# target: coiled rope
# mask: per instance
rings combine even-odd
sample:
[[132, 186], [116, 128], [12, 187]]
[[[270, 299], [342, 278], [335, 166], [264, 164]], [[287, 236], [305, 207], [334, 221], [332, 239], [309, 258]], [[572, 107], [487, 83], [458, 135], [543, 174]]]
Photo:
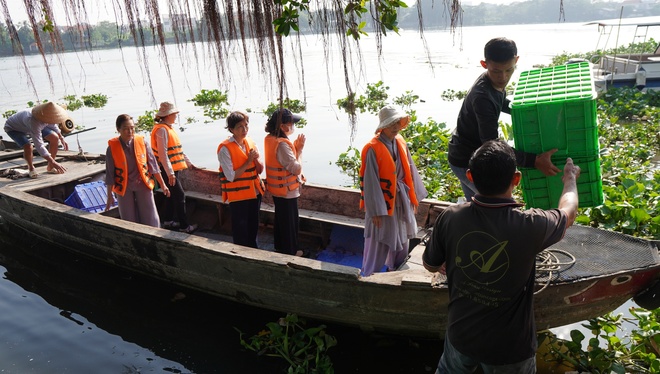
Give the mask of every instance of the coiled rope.
[[[535, 295], [546, 289], [554, 278], [555, 279], [561, 271], [565, 270], [570, 267], [576, 262], [576, 258], [570, 253], [564, 250], [550, 248], [542, 251], [536, 257], [536, 284], [541, 286], [541, 288], [534, 292]], [[566, 262], [560, 261], [558, 254], [564, 256], [570, 259]]]

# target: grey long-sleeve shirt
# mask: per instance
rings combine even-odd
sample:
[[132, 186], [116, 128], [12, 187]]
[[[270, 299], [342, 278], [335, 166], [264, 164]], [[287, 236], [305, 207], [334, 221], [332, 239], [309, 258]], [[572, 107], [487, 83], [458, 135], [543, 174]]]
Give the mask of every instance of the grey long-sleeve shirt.
[[24, 110], [14, 114], [7, 119], [4, 128], [4, 132], [14, 131], [23, 133], [31, 136], [36, 150], [43, 157], [50, 156], [42, 136], [42, 130], [47, 127], [49, 127], [60, 135], [60, 131], [57, 124], [49, 124], [41, 122], [34, 118], [30, 110]]

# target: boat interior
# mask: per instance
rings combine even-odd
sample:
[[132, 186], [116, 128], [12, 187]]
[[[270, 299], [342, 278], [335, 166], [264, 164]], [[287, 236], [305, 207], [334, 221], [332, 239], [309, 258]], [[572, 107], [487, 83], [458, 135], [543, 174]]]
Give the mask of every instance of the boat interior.
[[[72, 197], [80, 193], [80, 187], [93, 185], [105, 179], [105, 166], [104, 155], [80, 155], [70, 151], [59, 151], [57, 160], [65, 165], [67, 172], [60, 175], [46, 173], [47, 161], [35, 154], [34, 163], [39, 176], [34, 179], [27, 177], [26, 165], [21, 150], [6, 148], [0, 152], [0, 188], [8, 185], [36, 196], [106, 216], [120, 219], [117, 206], [105, 211], [105, 187], [87, 187], [84, 191], [87, 198], [102, 203], [102, 206], [86, 207], [77, 206]], [[333, 203], [329, 196], [324, 197], [329, 208], [320, 207], [314, 203], [317, 194], [328, 193], [323, 191], [316, 191], [311, 187], [304, 187], [303, 196], [299, 201], [299, 243], [305, 257], [360, 268], [362, 260], [364, 224], [363, 213], [357, 209], [359, 202], [359, 193], [343, 191], [348, 198], [341, 196], [340, 200], [352, 199], [352, 202]], [[228, 204], [222, 203], [220, 194], [203, 188], [213, 182], [201, 183], [184, 182], [188, 217], [190, 222], [198, 224], [198, 229], [193, 235], [232, 242], [230, 212]], [[262, 203], [258, 241], [261, 249], [274, 251], [273, 229], [274, 217], [274, 206], [270, 197], [265, 197]], [[422, 250], [412, 251], [422, 240], [431, 219], [427, 217], [420, 228], [419, 236], [410, 240], [411, 257], [401, 268], [413, 267], [423, 270], [421, 259]], [[159, 212], [163, 209], [165, 198], [157, 188], [155, 198]], [[212, 171], [205, 171], [202, 175], [213, 181], [217, 176]], [[356, 207], [349, 212], [341, 208], [353, 204]], [[437, 215], [438, 209], [433, 209], [427, 213]]]
[[[644, 269], [657, 266], [660, 262], [657, 243], [612, 232], [575, 225], [569, 229], [564, 239], [552, 247], [554, 262], [562, 264], [547, 271], [537, 271], [537, 282], [542, 283], [557, 281], [571, 282], [575, 280], [601, 276], [605, 273], [613, 274], [626, 272], [632, 269]], [[358, 207], [359, 193], [354, 190], [331, 189], [341, 195], [333, 197], [327, 189], [309, 187], [299, 199], [300, 215], [299, 240], [307, 258], [360, 268], [362, 260], [364, 220], [361, 212], [356, 208], [349, 211], [347, 207]], [[39, 174], [39, 178], [20, 177], [16, 178], [0, 177], [0, 188], [9, 186], [49, 200], [66, 204], [78, 186], [104, 180], [105, 171], [104, 156], [80, 155], [70, 151], [63, 151], [58, 154], [58, 161], [62, 161], [68, 170], [65, 174], [55, 175], [46, 173], [46, 161], [35, 156], [35, 165]], [[231, 242], [231, 225], [229, 206], [221, 202], [220, 196], [214, 191], [194, 189], [192, 183], [185, 185], [187, 196], [187, 208], [190, 221], [199, 225], [195, 235]], [[452, 203], [436, 202], [422, 205], [418, 214], [419, 235], [410, 241], [410, 256], [400, 269], [414, 269], [426, 274], [421, 258], [424, 248], [424, 241], [440, 211]], [[272, 203], [266, 196], [262, 204], [259, 244], [261, 249], [273, 251], [273, 231], [274, 209]], [[25, 167], [21, 150], [0, 150], [0, 175], [4, 175], [9, 170], [20, 170]], [[195, 181], [199, 188], [205, 185], [204, 177], [213, 182], [217, 176], [213, 171], [204, 171], [201, 175], [202, 180]], [[117, 207], [106, 211], [96, 213], [119, 219]], [[157, 205], [161, 208], [163, 196], [156, 192]], [[445, 277], [436, 277], [436, 283], [444, 283]], [[625, 283], [631, 279], [625, 277], [618, 281]]]

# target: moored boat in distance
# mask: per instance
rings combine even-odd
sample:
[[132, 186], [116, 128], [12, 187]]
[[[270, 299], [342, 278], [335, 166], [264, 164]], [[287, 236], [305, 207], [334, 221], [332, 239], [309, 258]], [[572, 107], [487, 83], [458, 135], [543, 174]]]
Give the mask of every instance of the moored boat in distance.
[[[352, 326], [368, 331], [420, 338], [442, 339], [445, 331], [449, 298], [446, 277], [424, 270], [421, 260], [425, 240], [439, 212], [452, 203], [428, 199], [421, 202], [417, 215], [419, 233], [412, 243], [409, 259], [399, 270], [360, 277], [359, 262], [345, 263], [340, 259], [360, 258], [363, 242], [364, 213], [359, 210], [359, 190], [306, 184], [300, 199], [300, 241], [308, 253], [306, 258], [277, 253], [272, 250], [273, 205], [268, 193], [263, 200], [259, 241], [261, 250], [232, 244], [228, 206], [221, 202], [218, 172], [210, 170], [187, 170], [181, 173], [191, 221], [199, 224], [199, 230], [193, 234], [146, 226], [120, 220], [116, 208], [100, 213], [93, 213], [64, 203], [78, 185], [105, 180], [105, 156], [61, 151], [57, 159], [68, 169], [64, 175], [45, 174], [46, 162], [35, 157], [39, 178], [0, 178], [0, 215], [6, 235], [19, 238], [32, 234], [54, 244], [47, 248], [33, 248], [30, 254], [37, 256], [39, 250], [66, 251], [107, 264], [233, 301], [276, 311], [295, 313], [313, 319]], [[557, 258], [539, 267], [535, 310], [538, 329], [557, 327], [595, 317], [611, 311], [655, 283], [660, 273], [660, 262], [657, 243], [591, 227], [575, 226], [568, 230], [565, 239], [546, 252], [548, 258]], [[22, 166], [22, 150], [13, 150], [10, 144], [5, 142], [6, 150], [0, 152], [0, 174]]]
[[[651, 89], [653, 90], [660, 89], [660, 43], [652, 53], [636, 53], [632, 51], [627, 53], [602, 55], [598, 61], [593, 65], [594, 81], [597, 93], [602, 93], [613, 87], [633, 87], [643, 90]], [[639, 17], [603, 20], [586, 23], [586, 25], [597, 25], [600, 33], [597, 50], [603, 51], [634, 43], [644, 43], [649, 41], [649, 31], [654, 31], [660, 40], [660, 16], [652, 16], [650, 17]], [[634, 34], [632, 40], [620, 41], [619, 34], [623, 28], [634, 28]], [[598, 56], [594, 56], [591, 60], [595, 60]]]

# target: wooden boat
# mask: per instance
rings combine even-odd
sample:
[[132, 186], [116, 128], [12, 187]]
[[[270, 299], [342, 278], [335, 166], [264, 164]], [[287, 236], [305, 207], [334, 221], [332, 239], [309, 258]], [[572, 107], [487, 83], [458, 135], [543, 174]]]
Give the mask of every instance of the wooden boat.
[[[594, 83], [597, 92], [601, 93], [612, 87], [635, 87], [641, 90], [648, 89], [660, 89], [660, 45], [658, 45], [653, 53], [625, 53], [618, 55], [609, 54], [601, 56], [598, 62], [593, 68]], [[660, 30], [660, 17], [653, 16], [651, 17], [640, 17], [605, 20], [590, 22], [585, 25], [597, 25], [600, 32], [599, 42], [596, 50], [604, 50], [634, 43], [642, 43], [649, 40], [649, 30]], [[619, 32], [624, 28], [634, 28], [633, 40], [624, 41], [626, 44], [616, 45], [619, 41]]]
[[[262, 250], [233, 245], [229, 235], [229, 209], [220, 201], [217, 172], [209, 170], [188, 170], [182, 174], [191, 221], [201, 225], [197, 233], [189, 234], [136, 224], [118, 219], [116, 209], [103, 213], [93, 213], [64, 204], [77, 185], [102, 180], [105, 173], [104, 156], [61, 151], [57, 159], [68, 168], [64, 175], [45, 174], [45, 160], [37, 164], [38, 178], [0, 179], [0, 214], [6, 234], [19, 239], [28, 235], [35, 235], [53, 244], [52, 251], [66, 251], [111, 265], [237, 302], [281, 312], [292, 312], [312, 319], [358, 327], [364, 330], [420, 338], [443, 339], [447, 318], [448, 291], [444, 276], [430, 273], [423, 268], [421, 258], [424, 247], [424, 238], [439, 212], [451, 203], [424, 199], [417, 214], [420, 231], [411, 246], [410, 257], [400, 269], [361, 278], [358, 267], [320, 260], [330, 252], [335, 254], [355, 252], [359, 256], [363, 243], [363, 214], [358, 210], [359, 192], [353, 189], [306, 185], [300, 200], [300, 240], [310, 252], [309, 259], [272, 252], [272, 241], [267, 240], [272, 227], [273, 209], [268, 195], [264, 199], [260, 237]], [[542, 329], [566, 325], [610, 312], [654, 283], [660, 272], [657, 243], [598, 229], [577, 226], [569, 229], [565, 239], [552, 249], [572, 254], [576, 262], [539, 276], [539, 292], [535, 298], [537, 326]], [[0, 171], [22, 167], [22, 151], [0, 150]]]

